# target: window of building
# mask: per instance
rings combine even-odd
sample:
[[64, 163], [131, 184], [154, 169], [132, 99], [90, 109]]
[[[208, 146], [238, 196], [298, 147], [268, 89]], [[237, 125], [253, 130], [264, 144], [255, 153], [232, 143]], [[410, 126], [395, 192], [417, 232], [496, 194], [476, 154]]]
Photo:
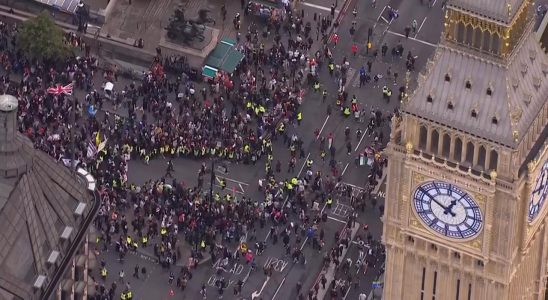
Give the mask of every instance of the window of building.
[[432, 300], [435, 300], [436, 296], [436, 292], [437, 280], [437, 271], [434, 272], [433, 285], [433, 289]]
[[431, 250], [436, 251], [438, 250], [437, 246], [435, 244], [431, 244], [430, 246]]
[[491, 170], [497, 170], [498, 162], [498, 152], [494, 150], [491, 150], [490, 158], [489, 167]]
[[486, 91], [486, 93], [488, 96], [492, 96], [492, 92], [493, 92], [491, 87], [488, 87]]
[[427, 97], [427, 101], [428, 103], [432, 103], [433, 101], [433, 99], [431, 95], [428, 95]]
[[497, 125], [498, 123], [498, 118], [495, 116], [493, 116], [492, 119], [492, 124], [493, 124]]
[[472, 109], [471, 114], [471, 115], [473, 118], [477, 118], [478, 114], [477, 110], [476, 109]]
[[424, 300], [424, 294], [425, 282], [425, 278], [426, 270], [423, 266], [422, 274], [421, 289], [421, 298], [419, 299]]
[[459, 300], [460, 292], [460, 279], [457, 279], [456, 294], [456, 300]]
[[469, 283], [468, 288], [468, 295], [467, 299], [470, 300], [471, 300], [472, 291], [472, 287], [471, 283]]
[[445, 80], [446, 82], [450, 82], [451, 78], [449, 74], [446, 74], [445, 76]]
[[465, 86], [467, 89], [471, 89], [471, 82], [472, 81], [468, 80], [465, 82]]
[[460, 253], [457, 252], [453, 252], [453, 257], [456, 259], [460, 259], [461, 257]]
[[454, 109], [454, 105], [453, 102], [449, 101], [447, 105], [447, 107], [449, 110], [453, 110]]

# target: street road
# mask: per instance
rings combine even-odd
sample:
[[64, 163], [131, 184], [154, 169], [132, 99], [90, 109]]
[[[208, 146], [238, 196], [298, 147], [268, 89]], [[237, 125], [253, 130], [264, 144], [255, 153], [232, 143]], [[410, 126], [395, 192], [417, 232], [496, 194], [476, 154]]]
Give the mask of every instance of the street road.
[[[385, 143], [389, 135], [389, 116], [398, 106], [397, 98], [393, 97], [388, 104], [382, 98], [381, 87], [386, 84], [395, 91], [405, 83], [405, 59], [395, 58], [390, 55], [374, 58], [371, 51], [366, 51], [368, 28], [372, 28], [373, 35], [369, 37], [375, 50], [385, 42], [390, 49], [401, 42], [405, 50], [404, 56], [409, 50], [416, 58], [415, 70], [421, 70], [432, 53], [439, 38], [442, 27], [442, 12], [440, 2], [430, 8], [419, 5], [419, 1], [378, 0], [374, 9], [365, 2], [356, 7], [356, 0], [344, 3], [337, 3], [336, 10], [343, 12], [337, 31], [341, 38], [333, 53], [337, 65], [346, 55], [351, 67], [345, 87], [350, 96], [356, 95], [360, 107], [373, 112], [379, 109], [385, 117], [381, 129]], [[337, 197], [332, 209], [327, 209], [328, 220], [320, 225], [325, 231], [325, 247], [319, 252], [313, 249], [303, 237], [300, 244], [306, 258], [306, 264], [292, 262], [290, 257], [286, 257], [282, 242], [273, 244], [269, 236], [270, 223], [256, 231], [257, 240], [267, 240], [267, 247], [262, 255], [256, 257], [257, 269], [253, 271], [243, 258], [236, 261], [225, 271], [218, 275], [215, 269], [217, 261], [208, 261], [199, 266], [185, 291], [175, 290], [175, 299], [198, 299], [200, 286], [205, 283], [210, 297], [217, 297], [216, 280], [223, 276], [229, 286], [225, 292], [224, 299], [238, 299], [232, 292], [232, 287], [240, 280], [244, 282], [242, 295], [246, 299], [293, 299], [297, 298], [296, 283], [301, 282], [305, 293], [313, 286], [322, 267], [323, 253], [334, 245], [336, 232], [341, 230], [352, 212], [349, 198]], [[313, 170], [327, 174], [331, 171], [327, 163], [320, 158], [317, 131], [320, 136], [332, 135], [336, 151], [337, 168], [342, 184], [354, 185], [356, 192], [364, 188], [369, 170], [368, 166], [357, 166], [355, 158], [374, 142], [374, 135], [366, 131], [367, 123], [360, 123], [352, 117], [344, 118], [334, 104], [337, 93], [337, 84], [324, 67], [320, 73], [322, 88], [328, 90], [328, 100], [323, 104], [320, 94], [307, 89], [302, 107], [303, 119], [300, 126], [292, 125], [287, 128], [289, 135], [295, 134], [303, 139], [305, 155], [299, 159], [295, 173], [287, 173], [286, 164], [290, 155], [289, 150], [279, 141], [274, 143], [274, 161], [281, 160], [283, 168], [282, 173], [275, 176], [281, 179], [301, 175], [307, 158], [314, 161]], [[127, 256], [124, 266], [116, 261], [117, 255], [112, 251], [101, 254], [101, 259], [124, 268], [128, 277], [135, 264], [144, 265], [149, 268], [151, 277], [145, 281], [132, 279], [138, 286], [134, 293], [138, 299], [169, 299], [170, 286], [167, 281], [169, 272], [154, 263], [154, 255], [150, 249], [139, 249], [137, 253]], [[214, 192], [231, 193], [239, 199], [245, 196], [263, 202], [262, 193], [258, 191], [258, 180], [264, 177], [264, 161], [259, 161], [256, 165], [228, 164], [229, 174], [218, 172], [218, 176], [226, 178], [227, 186], [223, 191], [216, 182]], [[148, 180], [156, 180], [164, 176], [167, 160], [157, 159], [146, 165], [137, 159], [129, 163], [129, 182], [141, 184]], [[358, 223], [369, 225], [369, 231], [375, 241], [380, 239], [382, 228], [378, 207], [384, 203], [384, 184], [376, 192], [376, 207], [369, 202], [364, 211], [358, 210]], [[174, 160], [174, 178], [188, 186], [195, 186], [197, 182], [197, 172], [203, 161], [181, 158]], [[371, 283], [377, 275], [379, 263], [363, 274], [355, 274], [356, 285], [348, 291], [347, 299], [357, 299], [357, 294], [371, 291]], [[297, 4], [297, 9], [305, 10], [305, 20], [312, 21], [314, 16], [330, 14], [331, 1], [327, 0], [309, 0]], [[372, 73], [385, 75], [377, 88], [371, 82], [360, 88], [358, 70], [368, 62], [372, 62]], [[405, 26], [409, 25], [416, 19], [420, 27], [408, 40], [403, 36]], [[388, 6], [399, 10], [399, 19], [386, 23], [384, 15]], [[270, 263], [274, 265], [274, 274], [268, 278], [263, 272], [262, 267]], [[347, 152], [344, 132], [347, 126], [350, 130], [351, 152]], [[354, 261], [358, 255], [357, 246], [352, 243], [347, 256]], [[353, 58], [350, 50], [353, 43], [359, 44], [360, 52]], [[234, 252], [239, 246], [238, 241], [225, 242]], [[130, 84], [128, 80], [122, 78], [115, 84], [120, 87]], [[351, 37], [349, 30], [355, 19], [356, 33]], [[398, 78], [385, 76], [390, 65], [392, 74], [398, 73]], [[413, 88], [417, 73], [412, 71], [410, 84]], [[365, 133], [358, 139], [355, 134], [358, 129]], [[243, 29], [252, 17], [245, 16]], [[328, 105], [332, 108], [332, 115], [326, 114]], [[290, 221], [297, 220], [297, 215], [291, 214]], [[238, 7], [230, 7], [228, 11], [238, 11]], [[292, 234], [290, 244], [294, 243], [296, 236]], [[116, 112], [124, 116], [124, 108]], [[356, 19], [352, 13], [355, 8], [357, 12]], [[118, 270], [114, 269], [110, 273], [114, 276]], [[254, 241], [249, 241], [249, 246], [253, 248]], [[325, 206], [319, 203], [320, 210]]]

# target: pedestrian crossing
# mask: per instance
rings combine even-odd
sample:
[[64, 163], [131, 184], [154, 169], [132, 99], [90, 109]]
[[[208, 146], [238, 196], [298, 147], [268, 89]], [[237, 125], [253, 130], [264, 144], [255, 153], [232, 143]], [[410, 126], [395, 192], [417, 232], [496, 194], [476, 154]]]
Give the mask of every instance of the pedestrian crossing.
[[81, 0], [35, 0], [43, 4], [71, 13], [75, 13], [77, 7], [80, 1]]

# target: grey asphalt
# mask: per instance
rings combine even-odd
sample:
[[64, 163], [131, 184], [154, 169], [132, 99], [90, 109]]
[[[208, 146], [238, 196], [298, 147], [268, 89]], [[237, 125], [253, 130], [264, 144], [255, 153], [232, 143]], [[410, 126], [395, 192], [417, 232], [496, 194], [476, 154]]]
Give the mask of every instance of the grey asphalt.
[[[429, 43], [436, 43], [442, 26], [433, 26], [442, 15], [439, 5], [430, 9], [416, 4], [412, 1], [384, 2], [379, 0], [376, 8], [372, 9], [366, 5], [359, 6], [357, 19], [360, 36], [350, 37], [349, 30], [353, 17], [351, 12], [355, 6], [350, 5], [338, 31], [341, 36], [341, 42], [334, 51], [336, 62], [340, 63], [343, 56], [347, 56], [354, 71], [348, 81], [347, 90], [350, 95], [356, 94], [362, 107], [380, 109], [386, 116], [399, 105], [395, 97], [388, 105], [384, 102], [380, 89], [373, 89], [371, 84], [359, 89], [357, 69], [373, 58], [362, 50], [357, 57], [350, 57], [351, 42], [359, 42], [362, 48], [367, 36], [367, 27], [374, 25], [383, 7], [391, 4], [400, 9], [400, 18], [393, 22], [387, 30], [386, 24], [376, 25], [373, 33], [377, 45], [385, 42], [391, 47], [400, 41], [417, 56], [416, 70], [420, 70], [434, 49], [431, 45], [396, 35], [403, 34], [403, 28], [414, 19], [421, 20], [426, 17], [425, 23], [416, 38]], [[314, 171], [320, 170], [326, 174], [330, 173], [327, 163], [321, 161], [314, 131], [321, 129], [321, 135], [333, 133], [339, 172], [345, 171], [341, 181], [360, 187], [364, 186], [368, 168], [355, 166], [355, 157], [372, 143], [372, 137], [365, 135], [361, 141], [355, 138], [354, 133], [359, 127], [364, 132], [366, 124], [358, 123], [352, 118], [344, 118], [335, 108], [336, 85], [324, 68], [321, 72], [322, 81], [329, 94], [327, 103], [321, 103], [321, 96], [308, 89], [302, 108], [304, 118], [300, 126], [289, 126], [288, 131], [298, 134], [304, 139], [305, 156], [314, 160]], [[243, 260], [225, 274], [221, 274], [231, 285], [225, 292], [224, 299], [238, 299], [232, 293], [232, 287], [237, 281], [246, 279], [242, 295], [248, 299], [254, 293], [263, 299], [296, 299], [296, 281], [302, 281], [304, 292], [312, 287], [321, 269], [322, 255], [305, 244], [303, 249], [307, 261], [306, 265], [294, 264], [288, 259], [283, 257], [284, 251], [280, 241], [276, 246], [269, 243], [263, 255], [256, 257], [258, 269], [246, 276], [251, 268]], [[221, 175], [229, 180], [226, 191], [262, 200], [257, 188], [258, 179], [264, 177], [264, 162], [260, 161], [257, 165], [229, 164], [229, 174]], [[137, 299], [158, 299], [159, 295], [168, 299], [169, 286], [167, 280], [169, 272], [160, 268], [146, 257], [132, 254], [127, 256], [126, 266], [132, 269], [134, 263], [149, 265], [154, 276], [139, 284], [135, 292]], [[206, 284], [210, 298], [216, 297], [218, 291], [213, 287], [216, 277], [212, 262], [206, 262], [193, 272], [193, 278], [185, 292], [176, 291], [176, 299], [197, 299], [201, 283]], [[129, 165], [129, 182], [142, 183], [149, 179], [156, 180], [165, 174], [166, 160], [156, 159], [146, 165], [140, 161], [131, 161]], [[342, 229], [346, 210], [349, 204], [347, 199], [341, 199], [328, 214], [331, 218], [323, 226], [326, 231], [326, 250], [333, 244], [335, 231]], [[189, 186], [195, 186], [197, 179], [197, 171], [202, 161], [181, 158], [175, 160], [175, 179], [183, 181]], [[377, 207], [382, 204], [382, 196], [376, 208], [369, 204], [364, 212], [358, 211], [358, 222], [369, 225], [369, 229], [376, 240], [380, 239], [382, 228]], [[387, 57], [373, 62], [373, 72], [385, 73], [388, 65], [400, 74], [396, 88], [403, 84], [405, 61], [393, 61]], [[281, 179], [295, 175], [286, 173], [286, 163], [289, 157], [289, 151], [277, 141], [274, 145], [274, 160], [282, 161], [283, 171], [276, 177]], [[368, 292], [378, 270], [373, 269], [360, 278], [357, 290], [349, 292], [349, 299], [354, 299], [355, 293]], [[344, 131], [347, 126], [352, 130], [352, 152], [348, 156], [344, 145]], [[269, 280], [262, 272], [262, 266], [267, 262], [275, 261], [277, 270]], [[270, 224], [263, 229], [257, 229], [257, 239], [266, 238]], [[116, 265], [115, 256], [110, 252], [102, 257]], [[312, 7], [305, 7], [306, 18], [313, 18]], [[300, 173], [305, 158], [298, 160], [296, 173]], [[333, 108], [333, 113], [328, 118], [326, 113], [328, 102]], [[126, 79], [120, 79], [118, 87], [130, 83]], [[383, 127], [384, 136], [388, 137], [388, 122]], [[313, 2], [314, 5], [330, 7], [325, 3]], [[352, 246], [348, 257], [356, 255]], [[229, 247], [236, 249], [238, 243], [232, 242]], [[130, 271], [126, 270], [126, 276], [130, 276]], [[290, 220], [295, 220], [296, 216], [292, 215]], [[114, 268], [110, 274], [116, 274]], [[411, 77], [416, 78], [416, 71]]]

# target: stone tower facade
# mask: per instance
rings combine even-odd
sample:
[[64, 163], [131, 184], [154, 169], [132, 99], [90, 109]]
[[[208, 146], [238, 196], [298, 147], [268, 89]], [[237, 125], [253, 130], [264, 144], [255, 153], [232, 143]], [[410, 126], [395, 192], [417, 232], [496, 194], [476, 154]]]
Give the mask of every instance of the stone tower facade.
[[386, 152], [389, 159], [383, 238], [387, 253], [385, 280], [383, 295], [385, 300], [418, 299], [495, 300], [545, 299], [548, 274], [548, 231], [546, 227], [548, 184], [548, 57], [535, 33], [532, 2], [520, 0], [456, 0], [447, 5], [442, 39], [426, 68], [418, 77], [416, 89], [402, 100], [402, 113], [393, 118], [391, 136]]

